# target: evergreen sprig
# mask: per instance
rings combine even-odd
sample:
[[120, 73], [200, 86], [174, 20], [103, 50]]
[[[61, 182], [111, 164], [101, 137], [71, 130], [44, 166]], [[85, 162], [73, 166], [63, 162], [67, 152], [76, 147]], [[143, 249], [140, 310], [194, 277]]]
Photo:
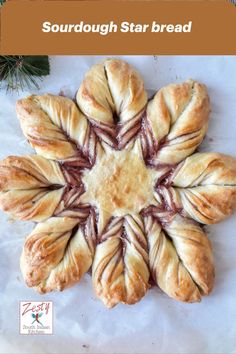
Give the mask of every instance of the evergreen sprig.
[[50, 73], [50, 69], [49, 60], [48, 56], [0, 56], [0, 81], [6, 82], [7, 90], [17, 90], [27, 88], [32, 89], [39, 89], [39, 82], [42, 78]]

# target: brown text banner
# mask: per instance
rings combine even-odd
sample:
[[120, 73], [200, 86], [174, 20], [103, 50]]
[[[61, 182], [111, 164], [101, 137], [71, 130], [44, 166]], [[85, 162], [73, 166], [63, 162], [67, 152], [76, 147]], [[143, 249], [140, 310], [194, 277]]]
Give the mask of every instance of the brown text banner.
[[140, 54], [236, 54], [236, 44], [235, 40], [236, 26], [236, 7], [227, 1], [104, 1], [34, 1], [7, 1], [1, 9], [1, 54]]

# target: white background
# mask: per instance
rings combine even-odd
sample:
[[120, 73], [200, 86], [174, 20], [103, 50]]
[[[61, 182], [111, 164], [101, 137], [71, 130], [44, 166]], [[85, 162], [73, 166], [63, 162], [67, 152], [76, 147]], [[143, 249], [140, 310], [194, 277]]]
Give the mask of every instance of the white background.
[[[236, 353], [236, 215], [218, 225], [207, 227], [213, 246], [216, 269], [216, 278], [215, 287], [211, 295], [198, 304], [189, 304], [179, 303], [169, 298], [156, 288], [152, 288], [140, 303], [132, 306], [119, 305], [111, 310], [106, 309], [100, 301], [93, 294], [90, 275], [86, 275], [79, 285], [60, 293], [53, 293], [41, 296], [25, 286], [19, 268], [19, 260], [24, 239], [33, 227], [33, 223], [18, 222], [10, 223], [7, 216], [0, 211], [0, 353], [7, 353], [167, 353], [184, 353], [188, 354], [203, 353]], [[146, 88], [157, 89], [171, 82], [179, 82], [191, 78], [204, 82], [208, 87], [212, 105], [211, 119], [209, 129], [200, 151], [218, 151], [236, 156], [236, 57], [166, 56], [133, 56], [124, 58], [138, 69], [144, 78]], [[41, 91], [56, 94], [62, 91], [68, 96], [73, 97], [82, 80], [84, 74], [92, 64], [101, 58], [95, 57], [58, 56], [51, 58], [51, 74], [41, 82]], [[23, 138], [15, 112], [15, 100], [30, 93], [7, 94], [1, 89], [0, 94], [0, 158], [10, 155], [24, 155], [32, 151]], [[19, 335], [19, 300], [46, 301], [52, 300], [54, 304], [54, 335], [34, 336]]]

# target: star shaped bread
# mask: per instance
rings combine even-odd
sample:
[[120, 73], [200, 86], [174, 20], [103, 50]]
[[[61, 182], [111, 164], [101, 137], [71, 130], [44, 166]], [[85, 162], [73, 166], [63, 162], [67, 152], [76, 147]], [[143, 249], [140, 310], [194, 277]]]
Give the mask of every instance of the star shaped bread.
[[206, 86], [191, 79], [180, 84], [171, 84], [161, 89], [149, 101], [140, 74], [126, 62], [116, 59], [108, 59], [90, 68], [76, 95], [76, 102], [68, 98], [49, 94], [30, 96], [17, 102], [16, 108], [23, 133], [37, 154], [22, 157], [10, 156], [0, 162], [0, 207], [14, 219], [35, 221], [37, 225], [25, 241], [21, 258], [21, 268], [26, 284], [41, 293], [65, 289], [79, 282], [83, 275], [91, 269], [95, 294], [110, 308], [119, 303], [134, 304], [142, 298], [153, 283], [174, 299], [189, 302], [200, 301], [201, 297], [210, 293], [214, 282], [214, 268], [211, 244], [204, 231], [203, 225], [218, 223], [236, 210], [236, 159], [219, 153], [201, 153], [196, 151], [207, 131], [210, 107]]

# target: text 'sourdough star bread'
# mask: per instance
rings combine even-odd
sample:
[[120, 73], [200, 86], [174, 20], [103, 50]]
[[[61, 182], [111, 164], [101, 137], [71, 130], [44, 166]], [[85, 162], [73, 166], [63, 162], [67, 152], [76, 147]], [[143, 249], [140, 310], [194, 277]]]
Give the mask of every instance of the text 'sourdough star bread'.
[[210, 107], [208, 94], [204, 85], [192, 80], [179, 84], [171, 84], [159, 90], [149, 102], [141, 76], [126, 62], [116, 59], [108, 59], [89, 70], [76, 95], [77, 104], [68, 98], [48, 94], [40, 96], [34, 95], [18, 101], [16, 109], [24, 135], [38, 154], [23, 157], [11, 156], [0, 162], [0, 206], [13, 219], [37, 221], [35, 228], [26, 239], [21, 259], [21, 267], [26, 284], [42, 293], [57, 290], [62, 290], [79, 282], [82, 276], [91, 269], [94, 288], [97, 295], [109, 308], [119, 303], [133, 304], [140, 300], [154, 282], [169, 296], [178, 300], [190, 302], [200, 301], [202, 295], [208, 295], [214, 286], [214, 269], [211, 245], [201, 224], [214, 224], [226, 218], [236, 210], [236, 159], [219, 153], [195, 153], [207, 130]]

